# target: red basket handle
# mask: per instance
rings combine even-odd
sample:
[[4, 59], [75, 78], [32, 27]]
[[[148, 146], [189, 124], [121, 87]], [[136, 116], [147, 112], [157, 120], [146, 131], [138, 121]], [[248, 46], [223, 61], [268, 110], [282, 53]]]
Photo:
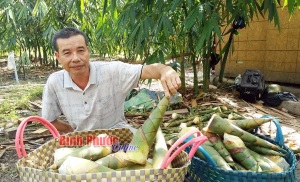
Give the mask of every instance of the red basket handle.
[[29, 121], [36, 121], [41, 123], [50, 131], [54, 138], [59, 138], [60, 135], [56, 128], [51, 124], [51, 122], [41, 117], [37, 116], [31, 116], [26, 118], [22, 121], [17, 129], [15, 139], [15, 147], [19, 158], [25, 157], [27, 156], [26, 151], [24, 146], [24, 142], [23, 138], [24, 132], [26, 126]]
[[[189, 153], [189, 159], [193, 159], [192, 158], [200, 145], [204, 143], [204, 142], [208, 140], [208, 138], [201, 133], [198, 129], [194, 128], [193, 128], [178, 139], [170, 148], [164, 158], [161, 167], [161, 169], [165, 169], [181, 151], [191, 144], [192, 144], [192, 147]], [[192, 139], [185, 143], [184, 142], [185, 139], [196, 133], [197, 135], [197, 137], [192, 138]], [[178, 149], [171, 155], [172, 151], [176, 148]], [[183, 143], [184, 143], [184, 144], [178, 148], [176, 147]]]

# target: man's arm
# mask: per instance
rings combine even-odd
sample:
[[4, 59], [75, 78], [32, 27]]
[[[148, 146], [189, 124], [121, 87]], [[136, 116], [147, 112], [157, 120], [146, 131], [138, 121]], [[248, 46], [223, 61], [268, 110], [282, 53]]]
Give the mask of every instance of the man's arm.
[[68, 123], [60, 121], [56, 119], [57, 120], [52, 121], [51, 124], [55, 126], [56, 129], [61, 133], [66, 133], [73, 132], [74, 130]]
[[147, 65], [143, 66], [141, 77], [141, 79], [160, 79], [162, 85], [165, 93], [165, 95], [168, 99], [171, 95], [175, 94], [180, 87], [181, 86], [181, 82], [180, 78], [178, 74], [174, 69], [169, 66], [157, 63], [155, 64]]

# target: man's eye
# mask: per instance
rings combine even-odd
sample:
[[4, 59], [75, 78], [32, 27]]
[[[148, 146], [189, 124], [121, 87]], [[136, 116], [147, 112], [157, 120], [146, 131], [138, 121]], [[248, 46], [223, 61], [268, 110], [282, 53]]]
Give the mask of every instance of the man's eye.
[[69, 55], [71, 53], [69, 52], [65, 52], [64, 55]]

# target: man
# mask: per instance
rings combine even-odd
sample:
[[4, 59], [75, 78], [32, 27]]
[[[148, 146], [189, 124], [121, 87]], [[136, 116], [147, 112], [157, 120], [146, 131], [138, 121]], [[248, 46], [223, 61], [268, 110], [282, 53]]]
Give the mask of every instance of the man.
[[[42, 106], [42, 117], [52, 122], [59, 132], [65, 133], [74, 131], [115, 128], [120, 127], [128, 127], [135, 131], [126, 122], [124, 115], [124, 101], [129, 92], [138, 85], [140, 79], [160, 79], [166, 96], [169, 97], [177, 92], [177, 89], [181, 86], [181, 82], [177, 73], [170, 67], [162, 64], [142, 65], [138, 65], [123, 63], [118, 61], [108, 62], [89, 62], [90, 56], [87, 37], [83, 32], [75, 28], [66, 28], [61, 30], [54, 35], [52, 43], [55, 51], [55, 56], [64, 69], [50, 75], [44, 88]], [[57, 119], [62, 113], [67, 118], [68, 123], [60, 121]]]

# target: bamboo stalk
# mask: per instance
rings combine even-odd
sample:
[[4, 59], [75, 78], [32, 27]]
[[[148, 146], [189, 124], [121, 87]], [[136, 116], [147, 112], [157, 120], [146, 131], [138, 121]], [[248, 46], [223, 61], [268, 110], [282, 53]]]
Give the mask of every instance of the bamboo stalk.
[[185, 123], [194, 119], [196, 116], [190, 116], [190, 117], [183, 119], [178, 120], [166, 123], [163, 124], [165, 128], [166, 127], [171, 127], [178, 126], [182, 123]]

